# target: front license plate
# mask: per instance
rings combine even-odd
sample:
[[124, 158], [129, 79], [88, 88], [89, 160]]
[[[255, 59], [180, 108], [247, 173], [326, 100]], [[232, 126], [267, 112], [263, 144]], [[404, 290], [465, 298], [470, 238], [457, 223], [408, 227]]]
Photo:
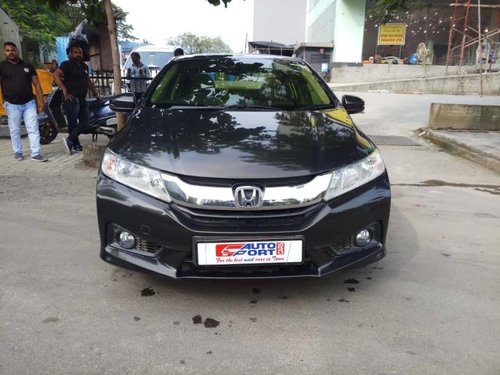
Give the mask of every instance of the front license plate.
[[198, 265], [243, 265], [266, 264], [291, 263], [301, 263], [303, 251], [303, 240], [270, 240], [268, 241], [245, 241], [223, 242], [198, 242], [196, 245]]

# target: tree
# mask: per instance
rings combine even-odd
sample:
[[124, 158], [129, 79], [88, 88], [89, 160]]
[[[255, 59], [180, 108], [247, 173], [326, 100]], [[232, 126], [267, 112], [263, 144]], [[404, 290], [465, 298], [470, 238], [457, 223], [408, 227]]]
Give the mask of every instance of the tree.
[[[79, 3], [65, 2], [61, 2], [58, 8], [51, 8], [48, 1], [32, 0], [0, 0], [0, 6], [18, 26], [20, 30], [20, 35], [23, 41], [21, 48], [26, 59], [37, 62], [40, 49], [49, 50], [53, 48], [55, 39], [58, 36], [70, 34], [81, 21], [90, 15], [84, 12], [90, 9]], [[136, 39], [131, 33], [133, 28], [125, 22], [127, 13], [118, 7], [113, 7], [114, 14], [117, 19], [117, 26], [118, 34], [121, 38], [128, 39]], [[104, 23], [103, 13], [104, 9], [99, 12], [93, 11], [92, 17], [97, 17], [93, 21], [99, 20]]]
[[70, 17], [70, 11], [66, 10], [63, 12], [56, 12], [52, 10], [46, 5], [37, 3], [32, 0], [0, 0], [0, 6], [18, 26], [23, 42], [22, 47], [23, 53], [29, 61], [37, 61], [40, 47], [44, 47], [51, 46], [56, 36], [69, 32], [74, 26]]
[[187, 54], [210, 53], [228, 53], [232, 52], [230, 47], [221, 40], [220, 37], [214, 38], [203, 36], [197, 36], [191, 33], [184, 33], [168, 40], [169, 44], [182, 47]]
[[[74, 9], [78, 10], [79, 18], [77, 22], [73, 25], [76, 26], [84, 18], [91, 22], [98, 23], [107, 23], [107, 16], [105, 10], [105, 0], [29, 0], [49, 6], [51, 10], [64, 13], [66, 9]], [[119, 37], [125, 39], [137, 39], [131, 33], [134, 28], [126, 23], [126, 17], [128, 13], [123, 11], [121, 8], [112, 4], [112, 12], [113, 16], [116, 21], [117, 32]]]
[[[115, 88], [121, 86], [121, 73], [119, 68], [120, 64], [119, 57], [114, 51], [118, 50], [116, 35], [111, 35], [111, 34], [116, 26], [114, 22], [115, 18], [113, 17], [111, 0], [102, 0], [104, 1], [96, 0], [35, 0], [40, 3], [47, 4], [52, 8], [56, 10], [67, 4], [79, 6], [86, 15], [88, 20], [94, 20], [102, 18], [103, 13], [103, 7], [105, 10], [105, 14], [108, 21], [108, 29], [110, 32], [110, 42], [113, 50], [113, 75]], [[121, 116], [117, 116], [117, 126], [120, 130], [123, 126], [123, 121]], [[220, 0], [205, 0], [215, 6], [220, 5]], [[231, 0], [222, 0], [226, 7]], [[115, 89], [115, 93], [120, 91]]]
[[[36, 0], [39, 2], [48, 4], [53, 9], [59, 9], [66, 4], [68, 4], [80, 7], [86, 16], [87, 20], [97, 22], [105, 22], [107, 23], [112, 53], [114, 92], [119, 93], [121, 89], [121, 83], [120, 60], [118, 49], [116, 19], [117, 14], [114, 12], [113, 5], [110, 0], [54, 0]], [[117, 113], [117, 127], [119, 131], [124, 125], [123, 113]], [[127, 14], [121, 10], [121, 15], [125, 15]], [[129, 26], [126, 30], [132, 30]]]
[[[221, 0], [207, 0], [209, 3], [215, 6], [216, 6], [220, 5], [221, 1]], [[232, 1], [230, 0], [222, 0], [222, 1], [224, 4], [226, 8], [227, 6], [227, 4]]]
[[[108, 29], [110, 36], [110, 43], [112, 51], [113, 68], [114, 86], [114, 90], [113, 90], [115, 94], [120, 93], [121, 89], [121, 80], [120, 63], [120, 59], [118, 47], [116, 25], [112, 10], [112, 5], [111, 0], [104, 0], [105, 11], [106, 11]], [[118, 112], [116, 116], [117, 120], [117, 129], [119, 130], [123, 127], [124, 123], [124, 117], [123, 113]]]

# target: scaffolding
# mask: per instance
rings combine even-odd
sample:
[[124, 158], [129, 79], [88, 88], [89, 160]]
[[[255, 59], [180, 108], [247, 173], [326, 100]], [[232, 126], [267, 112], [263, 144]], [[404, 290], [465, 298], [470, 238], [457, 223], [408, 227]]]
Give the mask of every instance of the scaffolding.
[[[500, 5], [482, 5], [480, 0], [473, 4], [471, 0], [455, 0], [455, 2], [449, 5], [453, 7], [453, 13], [451, 17], [446, 64], [446, 72], [451, 64], [457, 67], [460, 74], [464, 64], [466, 51], [470, 51], [467, 60], [469, 66], [472, 59], [478, 65], [480, 70], [484, 59], [485, 61], [491, 63], [493, 52], [497, 51], [497, 43], [495, 41], [500, 33], [498, 18], [494, 28], [481, 31], [481, 9], [486, 8], [491, 8], [500, 9]], [[474, 28], [471, 18], [471, 8], [477, 8], [477, 26]], [[486, 53], [486, 45], [489, 45], [490, 53]]]

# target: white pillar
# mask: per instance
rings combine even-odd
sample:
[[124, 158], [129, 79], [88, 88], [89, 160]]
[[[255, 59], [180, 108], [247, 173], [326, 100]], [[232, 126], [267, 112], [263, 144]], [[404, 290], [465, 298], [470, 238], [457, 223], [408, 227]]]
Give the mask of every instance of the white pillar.
[[332, 62], [341, 64], [345, 63], [356, 64], [362, 63], [362, 54], [364, 30], [365, 18], [366, 0], [309, 0], [307, 3], [307, 42], [311, 44], [334, 44], [334, 49], [332, 57]]
[[332, 59], [332, 63], [362, 63], [362, 57], [363, 41], [365, 18], [366, 0], [336, 0], [336, 6], [334, 28], [334, 49]]

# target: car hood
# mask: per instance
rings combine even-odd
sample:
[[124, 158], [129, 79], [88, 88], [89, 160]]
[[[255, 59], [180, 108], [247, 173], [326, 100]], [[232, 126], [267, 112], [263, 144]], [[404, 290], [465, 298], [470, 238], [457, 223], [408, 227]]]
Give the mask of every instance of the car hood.
[[370, 140], [354, 126], [349, 116], [342, 107], [327, 111], [227, 111], [204, 109], [161, 109], [149, 107], [143, 107], [135, 111], [125, 127], [115, 138], [110, 147], [115, 153], [128, 160], [137, 164], [175, 174], [196, 177], [234, 179], [286, 178], [318, 174], [352, 163], [365, 157], [373, 151], [374, 147]]

